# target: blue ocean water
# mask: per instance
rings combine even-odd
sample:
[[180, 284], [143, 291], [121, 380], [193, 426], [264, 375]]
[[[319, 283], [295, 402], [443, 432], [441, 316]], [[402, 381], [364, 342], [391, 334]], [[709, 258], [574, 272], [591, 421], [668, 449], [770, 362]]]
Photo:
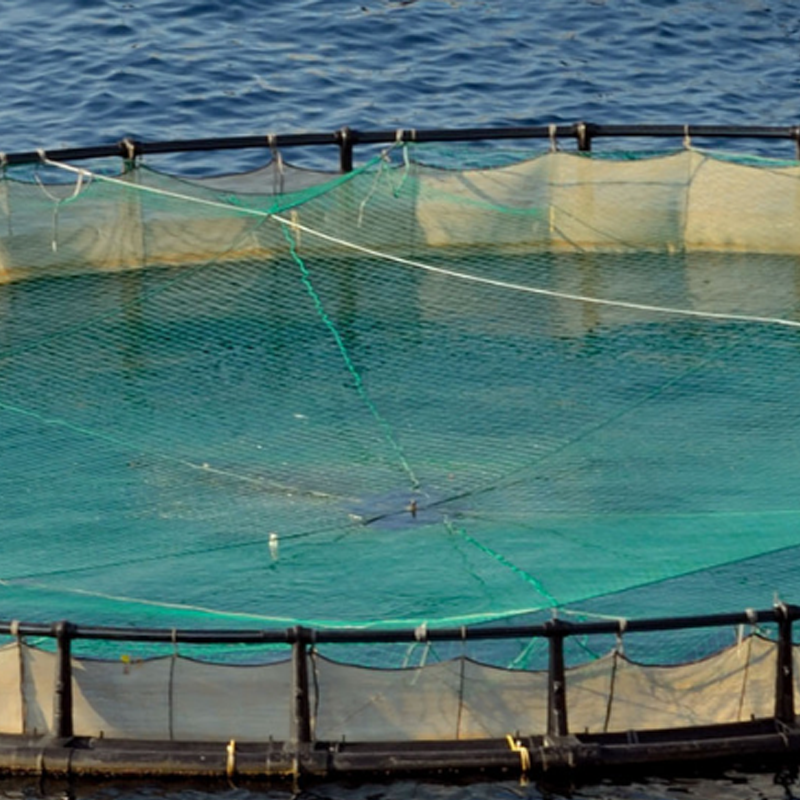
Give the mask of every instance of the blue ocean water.
[[[333, 130], [345, 124], [355, 128], [450, 127], [578, 121], [762, 124], [787, 125], [797, 122], [799, 3], [762, 0], [544, 0], [526, 3], [497, 0], [316, 0], [176, 2], [172, 0], [33, 0], [0, 8], [0, 152], [109, 143], [128, 135], [147, 140]], [[783, 789], [768, 782], [608, 787], [582, 793], [588, 797], [658, 798], [679, 791], [695, 797], [783, 797]], [[537, 789], [505, 785], [452, 789], [405, 784], [362, 791], [365, 797], [432, 798], [442, 796], [539, 796]], [[113, 789], [98, 796], [151, 797], [157, 789]], [[342, 789], [331, 789], [322, 796], [342, 797]], [[232, 799], [249, 795], [231, 790]]]
[[527, 4], [487, 0], [213, 0], [189, 2], [149, 0], [36, 0], [6, 4], [0, 12], [1, 151], [116, 142], [125, 135], [147, 140], [354, 128], [447, 127], [589, 121], [608, 123], [633, 122], [791, 124], [797, 121], [796, 95], [800, 78], [796, 58], [800, 29], [797, 3], [780, 0], [549, 0]]

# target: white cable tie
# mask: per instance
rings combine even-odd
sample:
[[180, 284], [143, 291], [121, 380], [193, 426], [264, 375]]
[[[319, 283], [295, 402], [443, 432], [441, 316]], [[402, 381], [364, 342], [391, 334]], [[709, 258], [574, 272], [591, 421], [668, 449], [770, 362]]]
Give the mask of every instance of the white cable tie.
[[424, 622], [414, 630], [415, 639], [419, 642], [427, 641], [428, 630], [427, 629], [427, 622]]
[[579, 122], [576, 127], [579, 149], [584, 150], [588, 149], [587, 146], [587, 128], [585, 122]]
[[277, 144], [277, 135], [273, 133], [268, 133], [267, 138], [268, 144], [273, 157], [277, 162], [280, 158], [279, 150]]
[[40, 161], [43, 163], [48, 163], [48, 159], [45, 150], [42, 148], [38, 148], [37, 147], [36, 152], [39, 157]]
[[396, 129], [395, 142], [396, 145], [402, 145], [404, 142], [404, 135], [405, 131], [401, 128]]
[[413, 129], [409, 129], [410, 137], [410, 141], [415, 142], [416, 142], [416, 138], [417, 134], [416, 129], [412, 128]]
[[10, 623], [10, 635], [16, 638], [19, 638], [19, 632], [20, 624], [19, 620], [14, 619]]
[[624, 656], [624, 646], [623, 635], [626, 631], [628, 626], [628, 619], [622, 618], [618, 620], [618, 629], [616, 635], [616, 643], [615, 652], [619, 655]]
[[685, 123], [684, 128], [684, 132], [683, 145], [685, 149], [691, 149], [692, 145], [689, 130], [689, 125]]
[[758, 616], [754, 608], [746, 608], [745, 612], [748, 622], [752, 625], [756, 625], [758, 620]]
[[134, 162], [136, 158], [136, 151], [135, 146], [133, 142], [130, 138], [126, 137], [122, 140], [121, 145], [125, 148], [126, 154], [126, 161]]
[[6, 153], [0, 150], [0, 169], [5, 170], [8, 165], [8, 158]]
[[550, 152], [553, 153], [558, 151], [557, 143], [557, 128], [556, 124], [552, 123], [548, 125], [548, 131], [550, 143]]

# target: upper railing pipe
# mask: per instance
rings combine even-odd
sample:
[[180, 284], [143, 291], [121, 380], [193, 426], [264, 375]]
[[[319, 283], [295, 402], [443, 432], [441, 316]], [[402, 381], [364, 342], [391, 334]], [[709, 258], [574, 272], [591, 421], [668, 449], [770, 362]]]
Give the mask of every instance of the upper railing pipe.
[[514, 126], [454, 129], [431, 129], [357, 130], [346, 127], [334, 132], [257, 135], [148, 142], [130, 138], [112, 144], [89, 147], [0, 153], [0, 163], [10, 166], [37, 163], [44, 157], [56, 161], [72, 161], [120, 157], [125, 160], [146, 155], [223, 150], [259, 149], [271, 150], [287, 148], [336, 145], [340, 152], [340, 168], [344, 173], [353, 169], [353, 149], [358, 145], [390, 144], [398, 142], [455, 142], [541, 139], [574, 140], [578, 150], [589, 151], [597, 138], [687, 138], [788, 140], [795, 142], [796, 156], [800, 160], [800, 126], [645, 124], [599, 124], [587, 122], [550, 125]]
[[[222, 644], [292, 644], [296, 639], [296, 629], [226, 629], [220, 630], [84, 626], [69, 623], [70, 639], [151, 643]], [[687, 616], [623, 620], [626, 633], [738, 626], [759, 623], [775, 623], [785, 620], [792, 622], [800, 619], [800, 606], [785, 605], [763, 610]], [[552, 635], [551, 622], [541, 624], [513, 624], [466, 627], [426, 627], [425, 638], [431, 641], [492, 640], [515, 638], [547, 638]], [[378, 629], [304, 629], [316, 644], [373, 643], [411, 643], [419, 641], [419, 627]], [[559, 629], [565, 636], [618, 635], [621, 620], [609, 620], [574, 622], [559, 619]], [[58, 638], [52, 624], [0, 621], [0, 635]]]

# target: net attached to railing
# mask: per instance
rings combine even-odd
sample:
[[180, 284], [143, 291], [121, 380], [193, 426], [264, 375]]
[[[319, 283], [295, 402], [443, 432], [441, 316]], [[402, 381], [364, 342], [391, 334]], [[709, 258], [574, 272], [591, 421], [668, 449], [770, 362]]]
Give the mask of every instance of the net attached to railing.
[[[547, 734], [548, 673], [544, 672], [500, 669], [463, 657], [406, 669], [373, 669], [338, 663], [315, 652], [308, 658], [311, 681], [311, 721], [314, 738], [323, 741], [397, 742], [419, 740], [501, 739], [514, 732], [527, 736]], [[290, 741], [294, 697], [291, 661], [247, 666], [203, 663], [176, 654], [158, 659], [104, 661], [77, 659], [72, 662], [73, 724], [77, 736], [154, 740], [211, 741]], [[708, 658], [683, 665], [655, 666], [636, 663], [617, 650], [568, 670], [566, 678], [570, 730], [580, 733], [612, 733], [734, 723], [773, 716], [777, 645], [758, 636], [750, 636]], [[53, 734], [57, 656], [17, 642], [0, 649], [0, 734]], [[799, 655], [794, 653], [796, 675]]]
[[[797, 546], [799, 449], [794, 440], [800, 385], [798, 330], [800, 167], [782, 162], [728, 157], [690, 149], [659, 156], [548, 153], [493, 168], [440, 169], [427, 149], [408, 145], [346, 176], [317, 176], [277, 164], [260, 173], [204, 181], [173, 178], [141, 165], [115, 177], [58, 164], [6, 169], [0, 188], [0, 439], [4, 534], [0, 592], [2, 617], [167, 626], [466, 624], [598, 603], [609, 613], [635, 616], [630, 590], [686, 579], [695, 593], [661, 595], [671, 612], [690, 612], [712, 595], [721, 606], [763, 604], [763, 591], [792, 595], [791, 571], [761, 579], [747, 560]], [[713, 577], [741, 563], [722, 587]]]

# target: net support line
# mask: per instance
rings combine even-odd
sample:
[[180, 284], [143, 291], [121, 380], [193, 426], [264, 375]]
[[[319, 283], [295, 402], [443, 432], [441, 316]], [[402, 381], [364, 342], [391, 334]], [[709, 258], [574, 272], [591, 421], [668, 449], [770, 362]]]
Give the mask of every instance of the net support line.
[[353, 380], [357, 392], [383, 432], [386, 439], [398, 458], [403, 469], [410, 480], [412, 489], [419, 489], [420, 483], [391, 427], [388, 422], [381, 414], [367, 391], [362, 378], [355, 366], [339, 331], [325, 310], [322, 300], [313, 285], [310, 272], [297, 250], [296, 242], [292, 235], [290, 224], [282, 224], [282, 230], [288, 245], [291, 256], [301, 272], [301, 279], [306, 290], [312, 300], [317, 313], [334, 339], [345, 365]]
[[800, 321], [768, 316], [707, 311], [615, 300], [554, 290], [474, 275], [440, 267], [417, 260], [405, 258], [364, 246], [326, 233], [275, 212], [250, 209], [151, 187], [134, 186], [117, 178], [106, 176], [81, 168], [47, 159], [46, 163], [54, 167], [100, 180], [122, 185], [127, 188], [194, 203], [272, 220], [284, 226], [358, 253], [442, 276], [498, 288], [562, 300], [608, 307], [693, 318], [755, 323], [800, 329]]

